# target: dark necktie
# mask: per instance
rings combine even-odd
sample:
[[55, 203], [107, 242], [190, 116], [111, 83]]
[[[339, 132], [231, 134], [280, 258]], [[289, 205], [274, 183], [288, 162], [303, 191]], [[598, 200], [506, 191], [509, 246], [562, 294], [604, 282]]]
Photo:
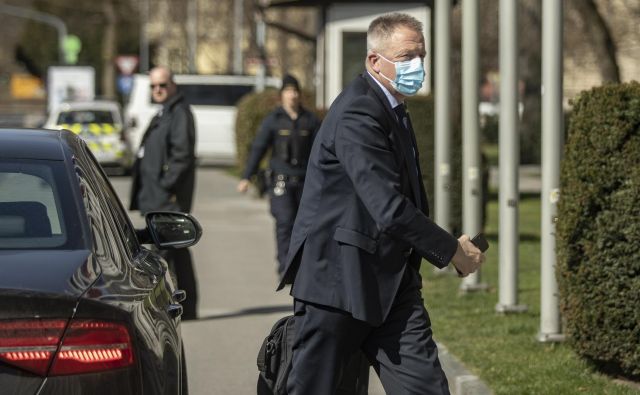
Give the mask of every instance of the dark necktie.
[[418, 174], [417, 168], [416, 153], [415, 149], [416, 149], [413, 136], [412, 126], [407, 112], [406, 113], [405, 105], [401, 103], [397, 106], [394, 109], [401, 127], [408, 136], [411, 144], [411, 148], [416, 166], [416, 174]]
[[[412, 171], [418, 181], [421, 177], [417, 158], [416, 143], [410, 119], [403, 103], [394, 108], [394, 112], [396, 113], [400, 125], [400, 129], [406, 134], [405, 140], [410, 146], [406, 148], [411, 148], [411, 153], [413, 156], [413, 166], [409, 165], [410, 171]], [[417, 207], [421, 207], [421, 197], [419, 189], [420, 188], [414, 187], [412, 189]]]
[[407, 112], [406, 111], [404, 104], [400, 103], [402, 104], [400, 104], [394, 108], [394, 110], [398, 118], [400, 124], [405, 130], [409, 131], [410, 129], [410, 125]]

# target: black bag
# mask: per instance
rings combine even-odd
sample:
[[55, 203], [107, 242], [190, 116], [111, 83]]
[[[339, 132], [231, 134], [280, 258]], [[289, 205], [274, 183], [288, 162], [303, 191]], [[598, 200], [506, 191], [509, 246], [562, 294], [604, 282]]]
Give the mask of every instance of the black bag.
[[[295, 316], [291, 315], [282, 318], [277, 321], [261, 346], [257, 359], [259, 374], [257, 385], [257, 395], [287, 395], [286, 384], [291, 367], [292, 349], [295, 333]], [[345, 369], [342, 379], [335, 395], [367, 395], [368, 391], [369, 369], [369, 364], [363, 353], [359, 352], [353, 356]]]
[[257, 363], [259, 374], [257, 389], [257, 395], [281, 395], [286, 394], [286, 382], [291, 366], [292, 347], [294, 338], [294, 322], [295, 316], [291, 315], [280, 319], [275, 323], [271, 331], [264, 341], [260, 349], [257, 359]]

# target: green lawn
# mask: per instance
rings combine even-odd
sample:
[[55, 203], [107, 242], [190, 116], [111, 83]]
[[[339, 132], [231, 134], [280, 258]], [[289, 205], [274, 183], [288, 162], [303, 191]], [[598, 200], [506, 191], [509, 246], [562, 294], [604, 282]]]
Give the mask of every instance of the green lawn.
[[425, 303], [431, 317], [436, 341], [440, 341], [497, 394], [639, 394], [640, 390], [618, 384], [609, 378], [596, 373], [572, 351], [568, 344], [542, 344], [535, 339], [539, 330], [540, 294], [540, 250], [539, 246], [540, 220], [540, 207], [539, 198], [522, 198], [520, 205], [520, 223], [519, 302], [530, 307], [526, 313], [509, 315], [496, 314], [494, 309], [498, 299], [498, 203], [494, 200], [489, 203], [487, 237], [491, 245], [487, 253], [487, 260], [482, 269], [482, 281], [490, 285], [489, 292], [462, 295], [458, 292], [460, 280], [454, 275], [434, 275], [429, 264], [423, 265]]

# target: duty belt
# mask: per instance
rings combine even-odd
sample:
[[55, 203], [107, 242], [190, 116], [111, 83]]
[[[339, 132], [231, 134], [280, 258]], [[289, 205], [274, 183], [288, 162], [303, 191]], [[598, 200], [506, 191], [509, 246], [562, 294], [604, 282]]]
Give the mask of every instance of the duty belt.
[[303, 176], [297, 176], [281, 174], [278, 174], [274, 176], [274, 180], [277, 181], [282, 181], [299, 182], [303, 182], [305, 177]]

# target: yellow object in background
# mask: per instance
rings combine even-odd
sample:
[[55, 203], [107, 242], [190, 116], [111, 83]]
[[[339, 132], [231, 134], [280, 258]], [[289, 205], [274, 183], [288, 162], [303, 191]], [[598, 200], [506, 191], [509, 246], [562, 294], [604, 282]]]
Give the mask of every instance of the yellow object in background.
[[16, 73], [11, 75], [10, 84], [10, 90], [12, 98], [20, 100], [41, 99], [45, 99], [45, 92], [42, 81], [40, 79], [29, 74]]

